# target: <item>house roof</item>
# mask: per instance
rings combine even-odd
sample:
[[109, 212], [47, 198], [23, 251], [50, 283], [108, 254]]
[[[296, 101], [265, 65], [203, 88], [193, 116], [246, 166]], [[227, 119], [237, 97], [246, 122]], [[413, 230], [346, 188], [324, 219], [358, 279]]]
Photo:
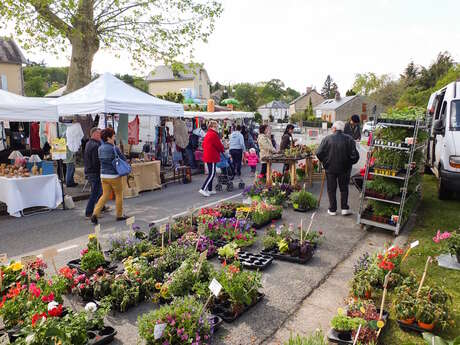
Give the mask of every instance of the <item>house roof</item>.
[[207, 71], [203, 68], [199, 66], [190, 66], [190, 64], [184, 64], [185, 71], [179, 71], [177, 75], [174, 75], [172, 68], [170, 66], [162, 65], [156, 67], [154, 71], [147, 76], [146, 81], [151, 82], [169, 81], [186, 80], [194, 80], [197, 75], [199, 75], [200, 71], [204, 71], [208, 77]]
[[20, 49], [14, 41], [10, 38], [4, 38], [0, 37], [0, 62], [5, 63], [20, 64], [27, 63], [27, 61], [23, 55]]
[[315, 90], [317, 89], [312, 89], [312, 90], [308, 92], [303, 94], [295, 99], [289, 103], [291, 105], [296, 103], [301, 99], [313, 93], [315, 93], [320, 96], [322, 95], [320, 94]]
[[287, 104], [281, 101], [272, 101], [259, 107], [259, 109], [280, 109], [278, 108], [284, 109], [288, 109], [289, 107]]
[[324, 101], [315, 107], [313, 108], [316, 110], [335, 110], [339, 108], [353, 99], [359, 96], [357, 95], [353, 95], [355, 96], [350, 96], [342, 97], [338, 100], [334, 99], [328, 99]]

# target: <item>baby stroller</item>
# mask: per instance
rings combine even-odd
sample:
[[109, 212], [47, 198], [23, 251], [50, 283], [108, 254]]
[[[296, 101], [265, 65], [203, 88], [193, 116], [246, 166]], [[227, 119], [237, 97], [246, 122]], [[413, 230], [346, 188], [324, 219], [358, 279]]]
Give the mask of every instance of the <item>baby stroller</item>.
[[[220, 156], [221, 160], [216, 166], [222, 171], [218, 177], [217, 183], [215, 187], [216, 191], [223, 191], [223, 185], [226, 185], [228, 191], [232, 191], [234, 187], [233, 182], [234, 177], [235, 173], [234, 167], [230, 157], [223, 153]], [[243, 189], [245, 186], [244, 181], [240, 181], [239, 188]]]

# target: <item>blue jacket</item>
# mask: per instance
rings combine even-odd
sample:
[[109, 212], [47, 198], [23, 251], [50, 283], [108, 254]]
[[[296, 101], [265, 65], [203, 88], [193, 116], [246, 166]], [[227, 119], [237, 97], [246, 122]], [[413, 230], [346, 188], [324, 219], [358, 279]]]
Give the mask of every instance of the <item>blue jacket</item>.
[[233, 131], [230, 136], [229, 149], [240, 149], [244, 151], [246, 150], [245, 146], [244, 139], [243, 135], [238, 131]]
[[126, 161], [126, 157], [122, 154], [119, 148], [109, 143], [104, 142], [98, 149], [98, 154], [101, 165], [101, 174], [108, 175], [118, 175], [118, 174], [114, 167], [112, 163], [115, 158], [114, 147], [117, 153], [122, 159]]

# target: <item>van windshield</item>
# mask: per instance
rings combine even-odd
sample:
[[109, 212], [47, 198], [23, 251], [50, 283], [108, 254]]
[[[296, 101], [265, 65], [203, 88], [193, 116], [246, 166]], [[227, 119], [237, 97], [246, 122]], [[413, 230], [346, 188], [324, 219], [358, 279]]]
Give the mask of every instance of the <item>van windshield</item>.
[[460, 131], [460, 100], [456, 100], [452, 102], [451, 111], [451, 117], [450, 122], [451, 130]]

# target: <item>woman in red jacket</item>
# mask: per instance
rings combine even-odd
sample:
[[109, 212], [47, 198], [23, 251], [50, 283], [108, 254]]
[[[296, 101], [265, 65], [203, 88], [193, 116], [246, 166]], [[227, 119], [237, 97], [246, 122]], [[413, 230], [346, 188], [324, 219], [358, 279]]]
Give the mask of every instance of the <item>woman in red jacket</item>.
[[208, 126], [208, 130], [202, 144], [203, 150], [203, 162], [207, 163], [208, 171], [209, 174], [199, 192], [202, 195], [208, 197], [212, 194], [215, 194], [216, 192], [212, 190], [212, 183], [216, 173], [216, 165], [220, 160], [220, 154], [224, 152], [225, 150], [217, 132], [217, 121], [210, 121]]

